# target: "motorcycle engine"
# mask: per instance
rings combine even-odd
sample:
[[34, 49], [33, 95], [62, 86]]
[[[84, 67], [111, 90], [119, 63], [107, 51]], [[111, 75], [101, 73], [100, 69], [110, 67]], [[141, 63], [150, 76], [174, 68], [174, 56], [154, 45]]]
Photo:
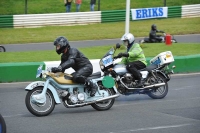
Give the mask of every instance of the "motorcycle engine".
[[64, 101], [66, 100], [68, 104], [69, 103], [71, 105], [84, 102], [85, 98], [85, 97], [84, 93], [80, 93], [78, 90], [78, 88], [74, 88], [72, 93], [71, 91], [70, 93], [67, 91], [63, 92], [61, 95]]
[[85, 98], [83, 93], [79, 93], [77, 94], [71, 94], [69, 97], [70, 102], [74, 104], [78, 103], [83, 102]]
[[118, 89], [118, 91], [122, 94], [126, 92], [126, 87], [123, 86], [125, 85], [123, 85], [124, 84], [129, 88], [134, 88], [135, 84], [136, 86], [135, 79], [132, 75], [133, 74], [127, 73], [121, 77], [123, 83], [123, 84], [122, 84], [120, 82]]
[[124, 79], [123, 80], [124, 83], [129, 84], [135, 80], [133, 76], [129, 73], [125, 73], [127, 74], [123, 75]]

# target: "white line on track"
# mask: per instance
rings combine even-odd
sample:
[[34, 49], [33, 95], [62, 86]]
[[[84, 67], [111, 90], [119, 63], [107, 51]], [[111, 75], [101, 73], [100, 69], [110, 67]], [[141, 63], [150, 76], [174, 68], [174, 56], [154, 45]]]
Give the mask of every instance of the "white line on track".
[[181, 124], [179, 125], [171, 125], [165, 126], [151, 127], [143, 128], [133, 129], [125, 131], [113, 132], [109, 132], [112, 133], [120, 133], [133, 132], [141, 131], [154, 130], [164, 129], [175, 128], [187, 126], [191, 125], [193, 124]]

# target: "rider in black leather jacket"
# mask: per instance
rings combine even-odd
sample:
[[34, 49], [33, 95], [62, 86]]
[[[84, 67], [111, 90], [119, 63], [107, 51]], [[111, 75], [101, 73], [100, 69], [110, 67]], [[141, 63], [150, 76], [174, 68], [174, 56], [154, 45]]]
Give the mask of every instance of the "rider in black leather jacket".
[[87, 77], [91, 75], [93, 71], [93, 67], [91, 63], [88, 58], [84, 56], [84, 54], [79, 51], [79, 50], [75, 48], [71, 48], [68, 41], [65, 37], [59, 37], [54, 41], [54, 45], [56, 46], [56, 52], [59, 54], [63, 53], [62, 54], [61, 58], [61, 62], [59, 66], [58, 67], [54, 67], [52, 68], [52, 72], [56, 73], [57, 72], [64, 72], [66, 68], [67, 69], [71, 67], [76, 71], [72, 74], [73, 78], [73, 81], [78, 83], [85, 84], [90, 91], [91, 91], [90, 96], [94, 96], [96, 92], [98, 86], [89, 80], [87, 80]]
[[157, 32], [161, 33], [165, 33], [163, 31], [157, 30], [157, 28], [155, 24], [154, 23], [151, 27], [151, 30], [149, 34], [149, 38], [150, 42], [154, 43], [157, 42], [161, 42], [162, 41], [162, 37], [161, 39], [160, 35], [156, 35]]

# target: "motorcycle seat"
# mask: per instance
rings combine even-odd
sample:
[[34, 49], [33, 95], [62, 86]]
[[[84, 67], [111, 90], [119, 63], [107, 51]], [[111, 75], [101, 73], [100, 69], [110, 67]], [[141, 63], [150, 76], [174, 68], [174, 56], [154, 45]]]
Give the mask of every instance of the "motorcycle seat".
[[89, 80], [96, 78], [100, 78], [101, 76], [101, 72], [97, 72], [92, 74], [88, 77], [86, 78]]
[[151, 64], [145, 68], [140, 70], [141, 71], [149, 71], [149, 72], [154, 69], [158, 67], [158, 66], [154, 64]]

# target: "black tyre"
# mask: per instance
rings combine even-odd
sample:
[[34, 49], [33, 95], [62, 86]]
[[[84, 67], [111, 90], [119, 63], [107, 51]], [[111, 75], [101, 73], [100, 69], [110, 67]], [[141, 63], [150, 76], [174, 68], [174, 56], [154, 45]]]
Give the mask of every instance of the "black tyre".
[[[92, 104], [91, 105], [93, 108], [99, 111], [109, 110], [113, 105], [115, 101], [115, 98], [112, 99], [103, 101]], [[113, 89], [105, 89], [107, 88], [103, 89], [108, 92], [108, 93], [111, 95], [109, 96], [114, 95], [114, 93]]]
[[6, 124], [4, 119], [0, 113], [0, 133], [6, 133]]
[[152, 75], [148, 77], [147, 82], [148, 83], [151, 85], [153, 84], [160, 83], [165, 83], [165, 85], [163, 86], [158, 87], [151, 89], [149, 93], [147, 93], [149, 97], [153, 98], [154, 99], [161, 99], [165, 97], [167, 95], [168, 91], [168, 84], [166, 80], [162, 75], [158, 74], [157, 77], [158, 81], [156, 81], [156, 80]]
[[54, 110], [55, 106], [55, 101], [53, 96], [51, 92], [52, 91], [47, 90], [46, 95], [46, 102], [44, 104], [40, 104], [32, 102], [31, 99], [32, 95], [40, 94], [42, 91], [43, 87], [37, 87], [33, 89], [34, 90], [28, 91], [28, 92], [25, 99], [25, 103], [27, 108], [33, 115], [41, 117], [39, 116], [46, 116], [48, 115]]
[[4, 46], [0, 46], [0, 52], [5, 52], [6, 50]]

